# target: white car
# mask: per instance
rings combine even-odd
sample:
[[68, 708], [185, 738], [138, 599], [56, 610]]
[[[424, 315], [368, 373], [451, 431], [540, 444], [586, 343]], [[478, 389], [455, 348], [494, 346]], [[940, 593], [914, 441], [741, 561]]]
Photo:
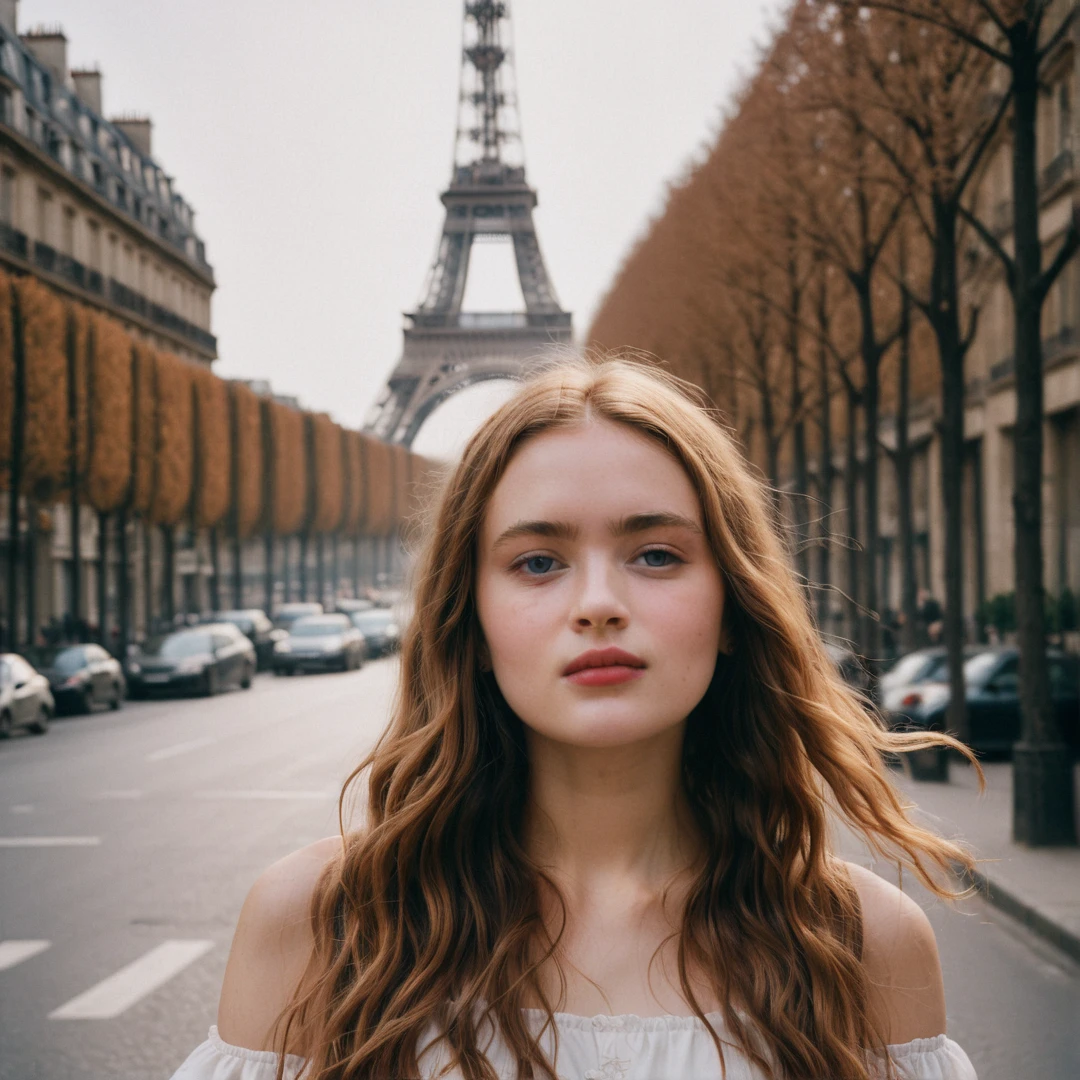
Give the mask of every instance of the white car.
[[17, 653], [0, 653], [0, 738], [7, 738], [16, 728], [25, 727], [35, 734], [43, 734], [48, 730], [49, 722], [55, 710], [55, 704], [47, 678], [36, 671], [30, 663]]

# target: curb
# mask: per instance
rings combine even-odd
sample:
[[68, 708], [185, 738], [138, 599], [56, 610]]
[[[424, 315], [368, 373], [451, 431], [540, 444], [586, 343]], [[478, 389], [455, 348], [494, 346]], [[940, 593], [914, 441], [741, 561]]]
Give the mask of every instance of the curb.
[[1009, 915], [1049, 942], [1076, 961], [1080, 963], [1080, 935], [1049, 918], [1032, 905], [1013, 892], [978, 871], [968, 871], [959, 864], [954, 864], [955, 873], [963, 882], [977, 891], [993, 906]]

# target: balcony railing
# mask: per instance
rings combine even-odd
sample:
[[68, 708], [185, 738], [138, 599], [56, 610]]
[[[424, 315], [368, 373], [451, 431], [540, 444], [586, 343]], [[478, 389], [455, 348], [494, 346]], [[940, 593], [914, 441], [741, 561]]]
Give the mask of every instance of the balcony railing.
[[[1053, 334], [1042, 339], [1042, 357], [1044, 365], [1052, 363], [1064, 355], [1076, 349], [1080, 341], [1080, 334], [1073, 326], [1064, 326]], [[992, 365], [989, 374], [989, 380], [992, 384], [1015, 374], [1015, 355], [1010, 355]]]
[[1056, 186], [1068, 175], [1073, 171], [1073, 156], [1072, 151], [1067, 149], [1061, 152], [1044, 168], [1040, 181], [1040, 190], [1043, 194]]
[[102, 273], [91, 269], [72, 257], [59, 252], [50, 245], [37, 241], [31, 245], [26, 235], [8, 224], [0, 223], [0, 249], [29, 262], [32, 253], [32, 262], [38, 269], [62, 279], [86, 291], [105, 297], [116, 306], [136, 314], [165, 331], [193, 342], [203, 349], [216, 355], [217, 351], [216, 337], [202, 328], [194, 325], [170, 309], [157, 304], [113, 278], [106, 279]]
[[420, 311], [406, 315], [406, 328], [460, 330], [502, 330], [535, 329], [569, 330], [572, 326], [570, 313], [560, 311], [550, 312], [465, 312], [453, 313]]

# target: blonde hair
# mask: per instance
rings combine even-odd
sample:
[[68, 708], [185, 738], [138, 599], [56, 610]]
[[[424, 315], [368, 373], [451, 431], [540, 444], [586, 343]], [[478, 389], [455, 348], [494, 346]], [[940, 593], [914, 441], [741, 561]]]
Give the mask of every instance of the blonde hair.
[[481, 1049], [481, 1021], [493, 1020], [522, 1077], [555, 1080], [555, 1072], [521, 1010], [539, 1001], [552, 1026], [559, 1001], [549, 1001], [538, 976], [557, 946], [540, 914], [540, 883], [556, 888], [531, 860], [520, 839], [529, 769], [521, 723], [478, 663], [480, 636], [474, 596], [478, 535], [488, 502], [515, 451], [532, 435], [597, 419], [622, 424], [655, 440], [680, 462], [697, 491], [709, 544], [723, 575], [733, 655], [721, 657], [706, 695], [688, 718], [683, 757], [683, 786], [705, 849], [687, 897], [678, 942], [678, 976], [686, 1002], [712, 1033], [721, 1063], [724, 1049], [692, 991], [690, 972], [701, 972], [723, 1011], [729, 1038], [770, 1077], [869, 1078], [868, 1051], [886, 1051], [868, 1013], [858, 897], [827, 839], [831, 809], [880, 853], [897, 858], [939, 897], [956, 895], [937, 880], [955, 863], [971, 866], [970, 854], [912, 822], [884, 763], [884, 754], [939, 745], [970, 753], [947, 735], [890, 733], [863, 700], [842, 682], [824, 649], [773, 518], [769, 494], [726, 429], [695, 399], [693, 389], [665, 374], [616, 357], [561, 363], [530, 381], [479, 428], [444, 484], [415, 570], [415, 614], [404, 636], [398, 696], [389, 729], [346, 784], [341, 805], [355, 782], [368, 775], [367, 827], [347, 835], [342, 858], [326, 869], [313, 900], [315, 947], [306, 973], [283, 1019], [282, 1048], [294, 1023], [308, 1049], [312, 1079], [417, 1077], [417, 1039], [435, 1023], [465, 1080], [497, 1080]]

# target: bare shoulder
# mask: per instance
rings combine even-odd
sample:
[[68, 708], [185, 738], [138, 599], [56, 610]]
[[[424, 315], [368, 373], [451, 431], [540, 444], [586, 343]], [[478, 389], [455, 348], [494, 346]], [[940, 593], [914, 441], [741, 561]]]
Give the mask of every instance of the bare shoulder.
[[934, 932], [924, 911], [912, 898], [871, 870], [852, 863], [844, 863], [858, 894], [863, 912], [863, 962], [871, 989], [871, 1011], [888, 1043], [895, 1044], [944, 1033], [946, 1029], [945, 998], [940, 961]]
[[309, 914], [315, 887], [325, 867], [342, 854], [342, 837], [332, 835], [291, 853], [266, 869], [254, 883], [245, 899], [234, 935], [219, 1003], [217, 1023], [220, 1037], [227, 1043], [255, 1050], [281, 1050], [273, 1044], [273, 1025], [297, 986], [310, 959], [314, 938]]

